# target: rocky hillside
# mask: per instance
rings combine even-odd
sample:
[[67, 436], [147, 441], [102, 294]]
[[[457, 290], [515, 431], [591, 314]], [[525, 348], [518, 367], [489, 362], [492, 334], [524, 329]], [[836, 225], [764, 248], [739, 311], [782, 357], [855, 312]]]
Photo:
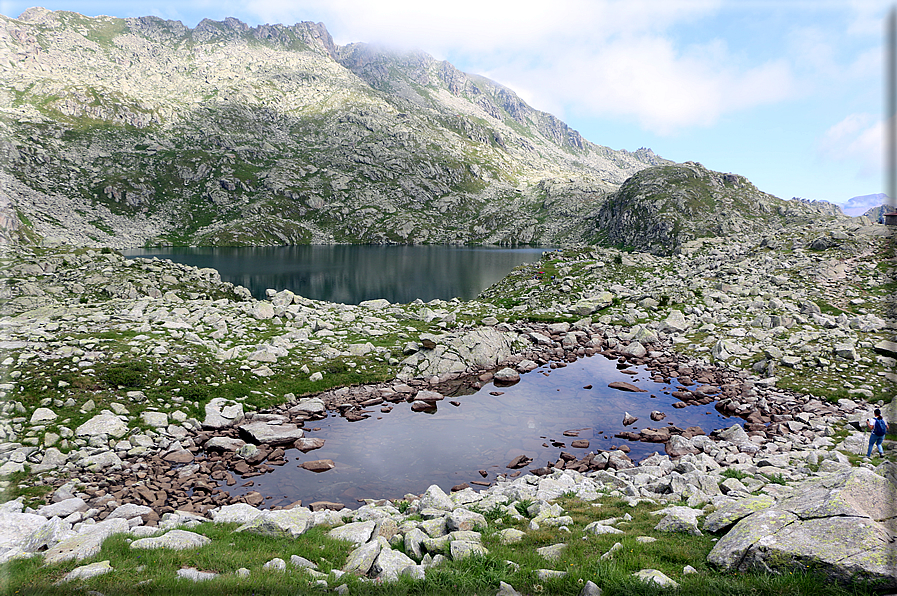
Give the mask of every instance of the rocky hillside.
[[530, 107], [511, 90], [421, 53], [400, 54], [363, 44], [336, 46], [322, 23], [250, 27], [235, 19], [202, 21], [195, 29], [153, 17], [121, 19], [33, 8], [16, 19], [0, 16], [0, 71], [6, 83], [0, 91], [0, 198], [9, 205], [4, 218], [6, 235], [31, 232], [79, 245], [131, 246], [149, 244], [237, 245], [348, 242], [381, 243], [570, 243], [584, 240], [601, 200], [633, 174], [646, 167], [670, 163], [647, 150], [616, 151], [590, 143], [558, 119]]
[[698, 238], [735, 236], [742, 237], [746, 234], [768, 233], [788, 225], [810, 223], [818, 219], [847, 219], [838, 207], [828, 202], [797, 199], [786, 201], [761, 191], [745, 178], [735, 174], [714, 172], [697, 163], [687, 162], [683, 164], [663, 165], [644, 169], [630, 178], [609, 198], [603, 202], [594, 223], [594, 240], [636, 250], [667, 254], [680, 249], [683, 244]]

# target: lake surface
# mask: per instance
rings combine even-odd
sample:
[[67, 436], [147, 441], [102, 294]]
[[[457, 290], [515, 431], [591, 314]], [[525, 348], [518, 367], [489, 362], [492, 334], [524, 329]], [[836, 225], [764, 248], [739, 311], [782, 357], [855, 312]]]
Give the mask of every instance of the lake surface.
[[449, 300], [456, 297], [465, 300], [473, 299], [482, 291], [505, 276], [517, 265], [538, 260], [543, 252], [551, 248], [523, 248], [511, 249], [484, 247], [328, 245], [279, 247], [177, 247], [153, 249], [133, 249], [123, 252], [128, 257], [159, 258], [198, 267], [210, 267], [218, 270], [223, 280], [248, 288], [257, 299], [264, 299], [266, 289], [289, 290], [308, 298], [355, 305], [364, 300], [384, 298], [394, 303], [407, 303], [419, 298], [424, 301], [436, 299]]
[[[664, 453], [663, 444], [635, 442], [612, 438], [619, 431], [664, 427], [670, 422], [682, 428], [698, 425], [707, 432], [733, 424], [709, 405], [672, 409], [674, 385], [655, 383], [644, 367], [631, 367], [638, 375], [623, 374], [616, 367], [616, 361], [596, 354], [552, 371], [547, 365], [521, 376], [521, 382], [509, 387], [496, 387], [490, 383], [474, 394], [451, 397], [439, 402], [436, 413], [412, 412], [409, 403], [383, 404], [366, 409], [372, 417], [353, 423], [337, 415], [305, 424], [306, 437], [325, 439], [324, 447], [304, 454], [295, 449], [287, 449], [287, 463], [272, 472], [252, 478], [253, 486], [221, 487], [234, 495], [256, 490], [268, 498], [263, 506], [286, 505], [300, 498], [306, 504], [318, 500], [336, 501], [354, 509], [362, 498], [400, 498], [407, 493], [421, 494], [433, 483], [448, 492], [452, 486], [474, 480], [494, 481], [497, 474], [515, 472], [504, 467], [517, 455], [524, 454], [535, 459], [523, 472], [557, 461], [562, 450], [581, 458], [594, 450], [629, 445], [633, 461], [657, 452]], [[337, 467], [318, 474], [298, 467], [302, 462], [331, 458]], [[629, 393], [606, 387], [609, 382], [623, 380], [646, 389], [649, 393]], [[640, 419], [633, 425], [623, 428], [622, 420], [626, 411]], [[589, 448], [573, 449], [570, 445], [573, 439], [588, 439]], [[657, 423], [648, 418], [652, 410], [660, 410], [668, 416]], [[562, 436], [568, 430], [578, 430], [578, 437]], [[380, 407], [394, 405], [390, 413], [382, 413]], [[484, 480], [477, 470], [487, 470], [488, 476]], [[456, 408], [449, 400], [461, 402]]]

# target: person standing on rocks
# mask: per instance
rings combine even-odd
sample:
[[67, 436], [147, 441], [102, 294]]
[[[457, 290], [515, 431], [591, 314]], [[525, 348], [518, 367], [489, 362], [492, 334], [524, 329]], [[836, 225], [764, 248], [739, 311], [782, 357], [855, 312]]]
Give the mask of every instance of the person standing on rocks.
[[884, 456], [882, 444], [884, 437], [888, 430], [888, 425], [881, 415], [881, 410], [877, 408], [874, 411], [874, 419], [867, 419], [867, 426], [871, 432], [866, 458], [871, 457], [873, 447], [877, 446], [880, 456]]

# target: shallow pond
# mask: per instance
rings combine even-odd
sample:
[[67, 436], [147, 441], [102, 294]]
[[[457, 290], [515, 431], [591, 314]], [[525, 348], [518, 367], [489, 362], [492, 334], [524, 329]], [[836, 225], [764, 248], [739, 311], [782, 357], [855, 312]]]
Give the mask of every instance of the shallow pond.
[[[264, 506], [286, 505], [300, 498], [306, 504], [316, 500], [337, 501], [354, 508], [362, 498], [400, 498], [407, 493], [421, 494], [432, 483], [447, 491], [454, 485], [475, 480], [493, 481], [498, 473], [514, 473], [505, 467], [517, 455], [524, 454], [535, 459], [522, 473], [558, 460], [561, 450], [582, 457], [592, 451], [628, 444], [634, 461], [656, 452], [664, 453], [662, 444], [618, 440], [612, 436], [619, 431], [664, 427], [671, 423], [681, 428], [698, 425], [706, 432], [733, 424], [709, 405], [673, 409], [676, 399], [669, 394], [681, 385], [655, 383], [644, 367], [630, 367], [637, 375], [625, 374], [616, 368], [617, 361], [595, 355], [553, 370], [546, 365], [521, 376], [521, 382], [509, 387], [497, 387], [490, 383], [474, 394], [445, 398], [434, 413], [412, 412], [410, 403], [384, 404], [366, 409], [372, 417], [353, 423], [337, 415], [305, 424], [306, 436], [325, 439], [324, 447], [304, 454], [295, 449], [287, 450], [287, 464], [252, 479], [253, 486], [222, 487], [235, 496], [255, 489], [268, 498]], [[330, 458], [337, 467], [318, 474], [298, 467], [302, 462]], [[645, 393], [626, 392], [606, 387], [611, 381], [626, 381], [645, 389]], [[634, 425], [623, 427], [624, 411], [640, 418]], [[664, 412], [667, 418], [656, 423], [648, 417], [652, 409]], [[570, 444], [575, 439], [587, 439], [590, 447], [576, 450]], [[564, 431], [578, 431], [578, 437], [563, 436]], [[383, 406], [395, 406], [388, 414], [380, 411]], [[478, 470], [488, 471], [484, 480]], [[449, 400], [460, 402], [459, 406], [450, 405]]]

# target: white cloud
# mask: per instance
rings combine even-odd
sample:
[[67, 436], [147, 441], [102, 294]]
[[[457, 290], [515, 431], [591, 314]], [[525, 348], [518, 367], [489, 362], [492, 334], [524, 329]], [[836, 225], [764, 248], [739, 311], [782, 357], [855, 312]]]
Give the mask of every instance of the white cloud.
[[550, 3], [539, 0], [470, 0], [438, 1], [400, 0], [373, 2], [362, 0], [313, 0], [297, 4], [286, 0], [253, 0], [247, 7], [265, 21], [285, 21], [308, 19], [310, 14], [326, 23], [338, 44], [353, 41], [379, 42], [402, 48], [420, 48], [439, 58], [460, 58], [472, 69], [514, 88], [533, 106], [562, 116], [568, 108], [603, 117], [625, 117], [656, 133], [668, 134], [690, 126], [711, 126], [724, 114], [793, 97], [797, 87], [789, 65], [783, 59], [751, 64], [730, 52], [725, 42], [711, 38], [684, 45], [673, 40], [671, 29], [717, 15], [723, 5], [718, 0], [703, 0], [668, 2], [621, 0], [561, 0]]
[[885, 122], [868, 113], [856, 113], [849, 115], [826, 131], [818, 145], [820, 153], [826, 159], [837, 162], [854, 162], [858, 164], [857, 177], [871, 177], [882, 173], [884, 144]]
[[847, 29], [847, 33], [858, 36], [874, 36], [880, 38], [884, 36], [884, 18], [888, 11], [895, 6], [893, 0], [851, 0], [849, 5], [853, 14]]
[[780, 100], [795, 93], [794, 82], [787, 65], [779, 61], [744, 69], [733, 68], [731, 58], [724, 44], [718, 42], [684, 51], [679, 50], [665, 37], [644, 35], [637, 37], [612, 41], [599, 47], [579, 48], [579, 52], [560, 52], [547, 64], [534, 68], [527, 63], [511, 61], [489, 73], [515, 88], [525, 85], [531, 92], [530, 101], [541, 108], [556, 102], [585, 112], [607, 117], [630, 117], [646, 128], [660, 134], [668, 134], [684, 127], [712, 125], [725, 113]]

